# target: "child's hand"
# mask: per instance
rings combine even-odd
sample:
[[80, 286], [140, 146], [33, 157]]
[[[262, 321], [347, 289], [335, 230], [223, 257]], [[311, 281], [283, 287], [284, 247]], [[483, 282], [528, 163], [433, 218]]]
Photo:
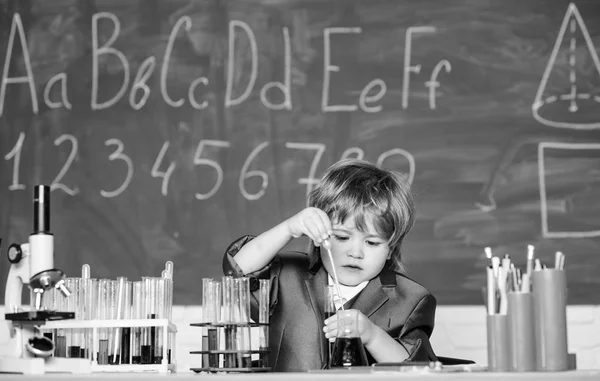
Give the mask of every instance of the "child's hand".
[[330, 220], [326, 213], [320, 209], [313, 207], [307, 207], [286, 221], [288, 229], [292, 237], [296, 238], [305, 235], [307, 236], [318, 246], [331, 235], [332, 229]]
[[[358, 328], [358, 334], [361, 338], [362, 344], [366, 346], [371, 340], [373, 338], [375, 330], [375, 326], [362, 312], [358, 310], [353, 310], [357, 312]], [[332, 342], [334, 342], [337, 336], [338, 330], [338, 322], [337, 315], [333, 315], [324, 321], [324, 326], [323, 330], [327, 339]]]

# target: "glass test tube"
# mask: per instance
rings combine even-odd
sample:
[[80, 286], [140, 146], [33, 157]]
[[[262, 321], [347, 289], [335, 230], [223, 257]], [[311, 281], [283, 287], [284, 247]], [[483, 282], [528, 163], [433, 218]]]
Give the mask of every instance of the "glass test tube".
[[[123, 327], [121, 331], [120, 361], [121, 364], [131, 364], [131, 351], [132, 331], [131, 327]], [[125, 284], [125, 291], [123, 309], [123, 319], [132, 319], [132, 282], [128, 280]]]
[[[97, 279], [91, 279], [86, 277], [82, 277], [80, 287], [80, 301], [82, 306], [81, 311], [81, 320], [91, 320], [95, 318], [95, 313], [97, 302], [97, 291], [98, 283]], [[82, 329], [81, 346], [81, 357], [93, 360], [93, 355], [95, 352], [93, 347], [94, 343], [93, 344], [92, 328]]]
[[249, 278], [245, 277], [235, 279], [239, 282], [239, 318], [238, 322], [241, 323], [239, 327], [238, 338], [239, 345], [238, 350], [241, 354], [241, 361], [238, 365], [238, 367], [247, 368], [252, 368], [251, 350], [250, 309], [250, 293]]
[[[227, 351], [235, 351], [235, 338], [234, 311], [233, 307], [234, 305], [233, 297], [236, 292], [234, 292], [234, 284], [232, 276], [224, 276], [222, 279], [223, 308], [222, 319], [224, 323], [225, 349]], [[226, 353], [224, 357], [224, 368], [235, 368], [235, 355], [232, 353]]]
[[[81, 306], [80, 311], [80, 320], [91, 320], [94, 316], [91, 312], [92, 307], [95, 305], [93, 297], [91, 296], [92, 292], [92, 283], [90, 279], [90, 267], [87, 263], [82, 266], [79, 293], [79, 302]], [[85, 358], [92, 359], [92, 329], [88, 328], [86, 329], [81, 329], [80, 335], [81, 335], [80, 341], [81, 348], [80, 352], [81, 358]]]
[[259, 346], [260, 354], [259, 365], [262, 367], [268, 367], [269, 365], [268, 359], [269, 353], [268, 354], [269, 344], [269, 320], [270, 298], [270, 279], [260, 279], [259, 282]]
[[[202, 278], [202, 323], [209, 323], [210, 321], [208, 311], [209, 300], [208, 302], [210, 285], [213, 279], [214, 278]], [[209, 346], [208, 343], [208, 327], [201, 327], [202, 336], [201, 341], [202, 347], [202, 351], [207, 351]], [[209, 353], [202, 353], [202, 367], [209, 367]]]
[[233, 345], [232, 348], [235, 352], [235, 354], [232, 358], [232, 367], [242, 367], [242, 343], [241, 341], [242, 337], [239, 324], [241, 322], [240, 299], [240, 285], [239, 278], [234, 278], [233, 280], [231, 292], [231, 306], [230, 310], [231, 314], [231, 321], [233, 324], [232, 334], [233, 332], [232, 341]]
[[[132, 287], [132, 317], [135, 319], [143, 319], [143, 286], [142, 281], [134, 281]], [[133, 327], [132, 340], [133, 341], [132, 348], [132, 364], [141, 364], [141, 356], [142, 334], [142, 327]]]
[[[336, 293], [334, 289], [334, 285], [324, 285], [324, 296], [325, 300], [324, 311], [324, 315], [325, 319], [326, 319], [336, 314], [335, 297]], [[328, 367], [333, 354], [334, 342], [327, 340], [328, 346], [328, 357], [326, 360], [327, 367]]]
[[[107, 319], [113, 320], [118, 318], [117, 317], [118, 287], [118, 280], [109, 280], [109, 309]], [[115, 353], [114, 352], [116, 337], [114, 328], [107, 328], [108, 333], [109, 337], [108, 344], [108, 363], [112, 364], [115, 357]]]
[[[206, 296], [204, 300], [206, 308], [206, 321], [210, 324], [207, 329], [208, 343], [208, 351], [214, 351], [218, 350], [218, 330], [214, 325], [217, 321], [217, 308], [220, 308], [220, 304], [216, 297], [216, 287], [218, 282], [211, 280], [206, 284], [205, 294]], [[216, 368], [219, 366], [218, 361], [219, 359], [218, 354], [209, 354], [208, 366], [212, 368]]]
[[[54, 353], [55, 357], [66, 357], [67, 349], [66, 336], [64, 327], [56, 330], [55, 343], [55, 351]], [[67, 311], [67, 299], [60, 293], [56, 293], [55, 302], [57, 311], [62, 312]]]
[[[83, 304], [81, 300], [82, 295], [81, 290], [81, 278], [70, 278], [70, 282], [66, 286], [71, 290], [71, 294], [69, 297], [69, 311], [75, 312], [75, 320], [83, 320]], [[67, 355], [71, 358], [81, 358], [81, 349], [83, 342], [83, 330], [81, 329], [75, 328], [71, 330], [71, 336]]]
[[[222, 302], [223, 304], [222, 281], [214, 281], [213, 284], [215, 302], [214, 300], [215, 309], [214, 322], [218, 323], [222, 321]], [[216, 349], [220, 350], [224, 349], [224, 331], [222, 327], [218, 327], [216, 335]], [[223, 367], [224, 358], [225, 357], [219, 354], [216, 359], [216, 367]]]
[[[98, 279], [98, 292], [97, 297], [98, 307], [96, 310], [96, 320], [105, 320], [110, 319], [110, 288], [111, 288], [109, 279]], [[97, 363], [100, 365], [107, 365], [109, 362], [109, 328], [98, 328], [98, 351], [96, 357]]]
[[[156, 308], [157, 304], [156, 300], [157, 296], [156, 278], [148, 277], [142, 277], [143, 287], [143, 301], [145, 306], [144, 311], [144, 317], [147, 319], [154, 319], [157, 317]], [[154, 361], [154, 352], [156, 344], [156, 327], [145, 327], [143, 330], [141, 352], [141, 364], [152, 364]]]
[[[166, 279], [161, 277], [155, 278], [154, 279], [156, 291], [156, 308], [155, 306], [156, 314], [156, 318], [161, 319], [166, 319], [165, 305], [166, 293]], [[163, 360], [163, 350], [165, 345], [163, 336], [164, 334], [164, 327], [156, 327], [155, 336], [154, 359], [154, 364], [161, 364]]]
[[[118, 277], [116, 281], [111, 281], [111, 284], [116, 288], [114, 296], [114, 304], [112, 316], [113, 319], [120, 320], [124, 319], [127, 287], [127, 277]], [[121, 356], [121, 337], [123, 330], [119, 327], [115, 327], [112, 331], [111, 355], [109, 360], [111, 364], [121, 364], [120, 354]]]
[[[162, 276], [165, 280], [165, 317], [170, 323], [172, 320], [172, 314], [173, 292], [173, 264], [170, 260], [166, 264], [166, 269], [162, 272]], [[172, 333], [167, 334], [167, 363], [170, 364], [171, 362]]]

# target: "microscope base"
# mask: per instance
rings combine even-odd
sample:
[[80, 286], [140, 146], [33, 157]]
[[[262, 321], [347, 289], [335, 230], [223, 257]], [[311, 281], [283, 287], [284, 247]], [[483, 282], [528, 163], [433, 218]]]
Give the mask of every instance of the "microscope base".
[[45, 358], [22, 358], [0, 357], [0, 373], [40, 374], [56, 372], [64, 373], [83, 374], [91, 373], [91, 361], [88, 359], [66, 358], [51, 357]]

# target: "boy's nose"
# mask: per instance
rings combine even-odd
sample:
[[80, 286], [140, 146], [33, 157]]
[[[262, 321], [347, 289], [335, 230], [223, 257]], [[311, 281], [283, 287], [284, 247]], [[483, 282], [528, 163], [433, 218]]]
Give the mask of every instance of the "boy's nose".
[[358, 244], [360, 245], [355, 245], [350, 251], [349, 249], [348, 255], [349, 257], [358, 259], [362, 259], [364, 256], [363, 252], [362, 245]]

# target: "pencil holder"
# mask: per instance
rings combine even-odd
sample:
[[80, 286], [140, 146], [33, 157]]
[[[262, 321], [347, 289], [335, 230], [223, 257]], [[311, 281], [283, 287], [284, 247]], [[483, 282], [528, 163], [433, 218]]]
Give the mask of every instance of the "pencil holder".
[[551, 269], [544, 269], [532, 272], [534, 306], [534, 318], [536, 350], [536, 357], [537, 371], [563, 371], [568, 369], [567, 340], [566, 305], [567, 291], [565, 270]]
[[510, 371], [510, 364], [511, 360], [509, 340], [508, 321], [507, 315], [487, 315], [487, 344], [488, 366], [489, 371], [494, 372], [505, 372]]
[[534, 331], [533, 300], [533, 296], [531, 293], [519, 292], [510, 292], [508, 295], [508, 325], [510, 342], [511, 364], [511, 370], [517, 372], [536, 371], [536, 366], [535, 336]]

